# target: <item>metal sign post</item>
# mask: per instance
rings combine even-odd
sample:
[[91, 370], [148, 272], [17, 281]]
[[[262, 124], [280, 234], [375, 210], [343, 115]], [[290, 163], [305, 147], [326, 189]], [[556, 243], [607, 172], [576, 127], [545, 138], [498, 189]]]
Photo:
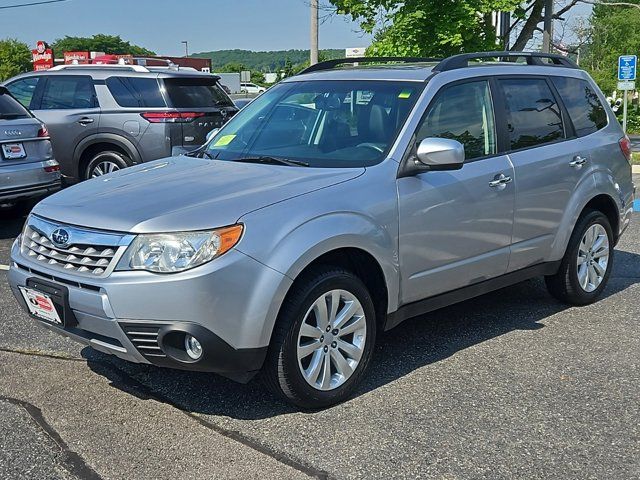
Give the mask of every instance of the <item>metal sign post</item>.
[[618, 62], [618, 89], [623, 91], [623, 125], [622, 123], [623, 130], [626, 134], [627, 120], [627, 112], [628, 94], [629, 90], [634, 90], [635, 88], [636, 71], [637, 59], [636, 55], [624, 55], [619, 57]]

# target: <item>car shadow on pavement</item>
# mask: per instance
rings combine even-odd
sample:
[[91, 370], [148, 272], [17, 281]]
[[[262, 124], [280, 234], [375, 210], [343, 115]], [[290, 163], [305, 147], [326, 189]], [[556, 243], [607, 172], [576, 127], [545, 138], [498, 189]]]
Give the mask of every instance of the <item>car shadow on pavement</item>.
[[[532, 331], [544, 328], [545, 324], [552, 316], [570, 308], [554, 300], [547, 292], [542, 279], [533, 279], [409, 320], [392, 330], [379, 335], [370, 371], [356, 393], [357, 397], [393, 382], [416, 370], [447, 358], [465, 349], [514, 331]], [[276, 400], [256, 379], [245, 386], [213, 374], [190, 372], [133, 364], [85, 347], [82, 353], [92, 371], [107, 378], [114, 387], [141, 398], [153, 398], [173, 405], [187, 412], [249, 420], [266, 418], [294, 412], [294, 408]], [[640, 281], [640, 255], [617, 250], [612, 279], [604, 293], [604, 298], [615, 294]]]
[[13, 207], [0, 207], [0, 240], [13, 239], [19, 235], [22, 230], [25, 221], [28, 214], [29, 208], [22, 206], [17, 206]]

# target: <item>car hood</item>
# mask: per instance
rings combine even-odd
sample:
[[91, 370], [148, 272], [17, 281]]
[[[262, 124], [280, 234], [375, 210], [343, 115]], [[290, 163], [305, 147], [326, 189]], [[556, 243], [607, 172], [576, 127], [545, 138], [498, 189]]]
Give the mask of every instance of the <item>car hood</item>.
[[32, 210], [36, 215], [63, 223], [119, 232], [150, 233], [207, 229], [234, 224], [240, 217], [250, 212], [281, 201], [355, 178], [364, 172], [364, 168], [316, 168], [281, 166], [200, 159], [184, 156], [179, 156], [143, 164], [73, 186], [43, 200]]

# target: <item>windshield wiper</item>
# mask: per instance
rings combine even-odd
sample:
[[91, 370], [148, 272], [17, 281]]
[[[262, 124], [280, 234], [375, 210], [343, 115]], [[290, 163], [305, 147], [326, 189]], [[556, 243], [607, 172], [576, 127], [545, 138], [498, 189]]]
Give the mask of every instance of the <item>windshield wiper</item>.
[[202, 150], [198, 149], [184, 154], [185, 156], [197, 158], [203, 158], [214, 159], [216, 158], [205, 150]]
[[237, 162], [256, 163], [291, 166], [310, 167], [309, 163], [302, 161], [270, 156], [258, 156], [254, 157], [245, 157], [233, 160]]

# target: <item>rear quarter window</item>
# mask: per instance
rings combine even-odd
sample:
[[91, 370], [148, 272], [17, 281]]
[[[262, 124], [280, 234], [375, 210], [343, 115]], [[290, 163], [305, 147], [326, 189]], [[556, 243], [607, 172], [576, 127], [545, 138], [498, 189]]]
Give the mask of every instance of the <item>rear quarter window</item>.
[[593, 133], [607, 125], [607, 116], [606, 111], [599, 98], [596, 92], [587, 80], [565, 77], [552, 77], [552, 80], [559, 93], [573, 123], [577, 136], [580, 137]]
[[16, 118], [23, 118], [31, 116], [27, 109], [15, 99], [5, 91], [5, 94], [0, 89], [0, 119], [4, 119], [6, 120]]
[[122, 107], [167, 107], [159, 86], [158, 81], [154, 78], [109, 77], [106, 81], [106, 85], [116, 101]]
[[233, 106], [233, 103], [220, 86], [215, 78], [165, 78], [163, 81], [165, 86], [166, 92], [172, 107], [179, 108], [227, 107], [228, 106]]

